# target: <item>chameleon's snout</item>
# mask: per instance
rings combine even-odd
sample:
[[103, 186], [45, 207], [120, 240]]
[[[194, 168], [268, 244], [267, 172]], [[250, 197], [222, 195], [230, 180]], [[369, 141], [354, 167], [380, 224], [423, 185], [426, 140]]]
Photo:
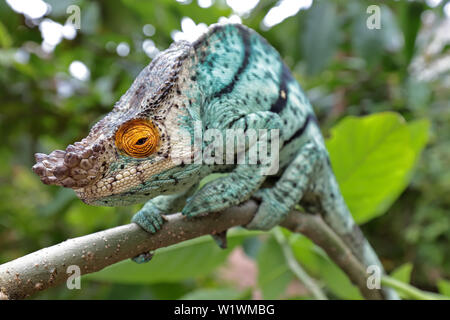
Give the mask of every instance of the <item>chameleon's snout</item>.
[[53, 185], [57, 185], [69, 188], [81, 188], [91, 184], [96, 180], [99, 173], [99, 167], [97, 159], [99, 151], [101, 151], [101, 147], [95, 144], [92, 148], [84, 146], [83, 142], [77, 142], [73, 145], [69, 145], [65, 150], [55, 150], [48, 155], [41, 153], [35, 153], [36, 164], [32, 168], [34, 172], [38, 175], [44, 184]]

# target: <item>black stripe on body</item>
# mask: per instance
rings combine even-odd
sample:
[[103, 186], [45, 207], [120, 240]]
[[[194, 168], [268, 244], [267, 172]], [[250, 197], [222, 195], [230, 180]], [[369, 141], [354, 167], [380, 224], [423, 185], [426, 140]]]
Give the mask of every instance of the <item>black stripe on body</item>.
[[244, 48], [244, 56], [241, 63], [240, 67], [234, 75], [232, 80], [224, 87], [219, 91], [214, 94], [214, 97], [219, 97], [225, 94], [232, 92], [237, 81], [239, 81], [240, 77], [240, 76], [244, 71], [248, 65], [251, 52], [251, 45], [248, 31], [241, 28], [236, 29], [238, 30], [241, 36]]
[[286, 63], [282, 63], [282, 67], [280, 75], [279, 86], [279, 93], [278, 98], [271, 106], [271, 107], [270, 111], [278, 114], [279, 113], [283, 110], [287, 102], [288, 91], [287, 86], [287, 82], [291, 80], [293, 78], [292, 77], [288, 68], [285, 64]]
[[308, 114], [302, 126], [286, 141], [285, 141], [284, 145], [286, 145], [302, 135], [306, 129], [309, 123], [312, 121], [316, 123], [318, 126], [318, 122], [317, 119], [314, 114], [310, 113], [312, 114]]

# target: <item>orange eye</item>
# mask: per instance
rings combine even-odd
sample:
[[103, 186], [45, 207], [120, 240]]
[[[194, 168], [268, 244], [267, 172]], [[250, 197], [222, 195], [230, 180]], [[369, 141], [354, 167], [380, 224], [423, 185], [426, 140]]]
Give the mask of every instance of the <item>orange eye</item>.
[[115, 142], [118, 149], [124, 152], [128, 155], [137, 158], [144, 158], [156, 151], [159, 140], [159, 133], [155, 126], [149, 121], [141, 119], [132, 120], [122, 125], [115, 134]]

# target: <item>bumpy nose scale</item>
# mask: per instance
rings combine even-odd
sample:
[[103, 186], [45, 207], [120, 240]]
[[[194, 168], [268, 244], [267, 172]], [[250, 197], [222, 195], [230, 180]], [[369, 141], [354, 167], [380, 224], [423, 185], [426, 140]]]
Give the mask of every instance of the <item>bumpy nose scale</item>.
[[99, 174], [99, 170], [97, 156], [101, 150], [101, 146], [97, 144], [92, 147], [87, 147], [81, 142], [77, 142], [73, 145], [69, 145], [65, 151], [61, 150], [55, 150], [48, 155], [40, 153], [35, 154], [36, 163], [32, 168], [34, 172], [38, 175], [43, 183], [50, 185], [57, 185], [69, 188], [81, 188], [93, 183]]

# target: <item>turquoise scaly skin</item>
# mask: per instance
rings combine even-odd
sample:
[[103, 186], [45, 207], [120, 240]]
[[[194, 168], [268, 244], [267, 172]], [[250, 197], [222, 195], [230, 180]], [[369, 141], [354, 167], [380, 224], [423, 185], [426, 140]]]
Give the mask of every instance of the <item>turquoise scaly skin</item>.
[[[354, 221], [344, 201], [333, 173], [326, 148], [312, 108], [307, 98], [276, 50], [254, 31], [241, 25], [211, 25], [206, 34], [193, 43], [177, 42], [157, 57], [141, 73], [109, 114], [95, 125], [88, 136], [80, 142], [68, 146], [66, 150], [56, 150], [49, 155], [37, 154], [34, 169], [44, 183], [73, 188], [79, 197], [88, 204], [108, 206], [116, 206], [147, 202], [132, 220], [149, 232], [157, 232], [163, 223], [161, 215], [180, 211], [189, 218], [217, 211], [236, 205], [253, 197], [260, 200], [260, 206], [254, 218], [246, 227], [250, 229], [268, 230], [280, 223], [297, 203], [312, 213], [321, 215], [329, 226], [341, 237], [365, 266], [374, 265], [382, 266], [376, 255]], [[279, 171], [273, 176], [264, 175], [266, 166], [256, 164], [195, 164], [177, 160], [195, 157], [190, 151], [182, 148], [174, 137], [174, 132], [179, 128], [194, 134], [194, 121], [202, 121], [203, 130], [214, 128], [225, 134], [226, 129], [241, 129], [245, 132], [249, 129], [278, 129], [280, 138]], [[162, 135], [158, 152], [144, 159], [133, 158], [118, 150], [114, 142], [116, 132], [121, 125], [133, 119], [152, 120]], [[229, 174], [208, 183], [198, 190], [198, 181], [213, 172], [228, 172]], [[384, 290], [384, 296], [393, 299], [398, 298], [392, 290]]]

